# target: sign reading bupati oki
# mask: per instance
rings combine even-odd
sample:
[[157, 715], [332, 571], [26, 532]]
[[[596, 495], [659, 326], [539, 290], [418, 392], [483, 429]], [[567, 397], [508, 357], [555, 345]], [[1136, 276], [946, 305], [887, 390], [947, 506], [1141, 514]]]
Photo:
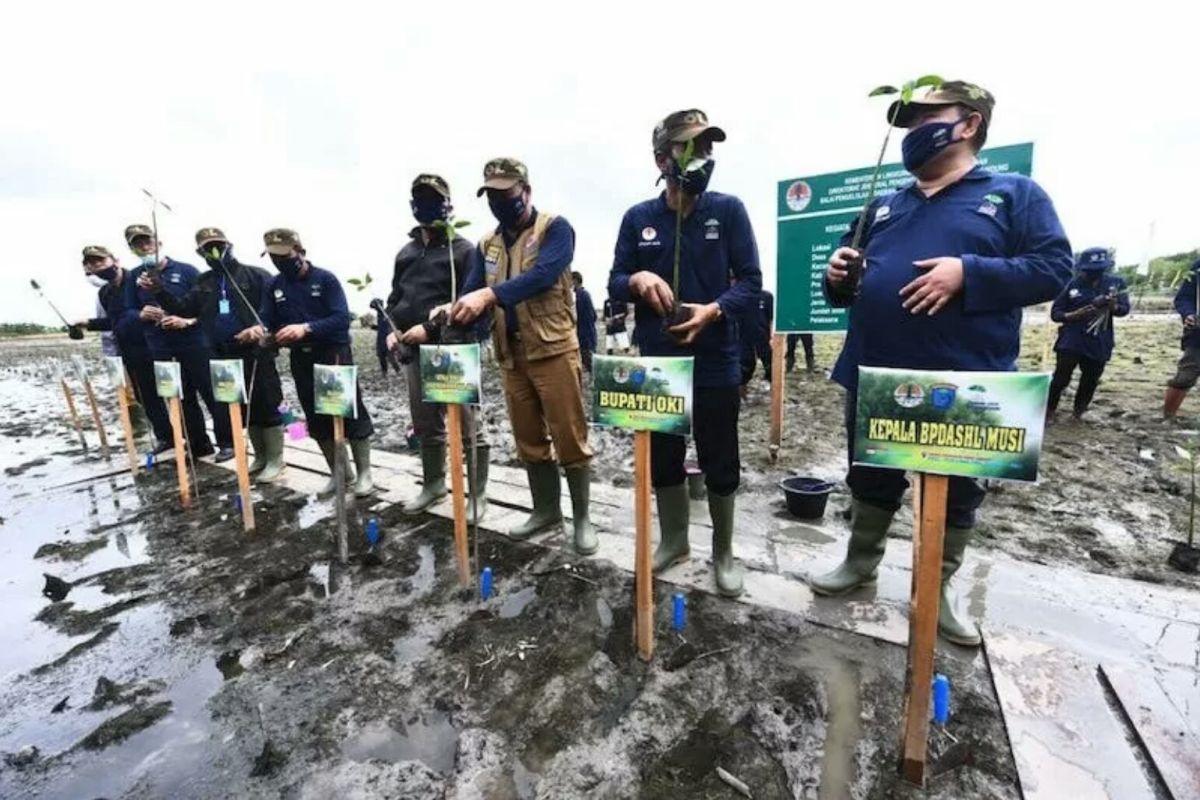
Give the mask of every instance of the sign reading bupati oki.
[[886, 368], [860, 367], [854, 447], [854, 464], [944, 475], [1032, 482], [1037, 480], [1050, 378], [1049, 373], [924, 371]]
[[[860, 210], [867, 202], [873, 167], [781, 181], [777, 190], [777, 230], [778, 234], [775, 325], [777, 332], [802, 332], [821, 333], [846, 331], [848, 324], [848, 309], [829, 307], [822, 290], [828, 260]], [[991, 171], [1031, 175], [1033, 144], [1028, 143], [982, 150], [978, 157], [980, 164]], [[881, 169], [875, 195], [885, 195], [906, 186], [914, 178], [899, 164], [885, 164]]]
[[596, 355], [593, 364], [593, 421], [599, 425], [688, 436], [691, 430], [694, 361], [692, 357], [613, 357]]

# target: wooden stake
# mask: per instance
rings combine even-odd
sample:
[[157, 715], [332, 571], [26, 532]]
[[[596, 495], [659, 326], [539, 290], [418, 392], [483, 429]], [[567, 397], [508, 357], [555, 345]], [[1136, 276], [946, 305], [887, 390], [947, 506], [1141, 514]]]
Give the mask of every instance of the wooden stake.
[[908, 658], [902, 739], [902, 775], [908, 782], [924, 787], [935, 650], [937, 633], [948, 488], [948, 477], [918, 473], [914, 495], [913, 561]]
[[465, 588], [472, 586], [472, 573], [469, 555], [463, 473], [462, 410], [461, 405], [451, 404], [447, 406], [449, 462], [454, 528], [454, 544], [460, 584]]
[[654, 656], [654, 605], [651, 542], [650, 479], [650, 435], [648, 431], [639, 430], [634, 432], [635, 458], [635, 521], [636, 525], [635, 566], [635, 597], [636, 609], [635, 636], [639, 657], [648, 663]]
[[83, 381], [87, 398], [90, 406], [92, 417], [98, 433], [103, 455], [106, 460], [111, 460], [110, 450], [106, 432], [99, 413], [98, 404], [95, 395], [94, 390], [89, 378], [84, 373]]
[[335, 487], [335, 504], [337, 523], [337, 540], [339, 562], [344, 565], [348, 562], [348, 540], [345, 501], [345, 477], [346, 473], [344, 419], [336, 414], [333, 418], [334, 442], [334, 461], [333, 476]]
[[170, 421], [172, 427], [175, 456], [181, 504], [185, 508], [190, 507], [190, 484], [187, 463], [187, 457], [183, 434], [182, 425], [180, 398], [176, 396], [167, 398]]
[[772, 341], [771, 389], [771, 403], [769, 441], [769, 457], [772, 462], [776, 462], [781, 445], [784, 396], [784, 371], [786, 340], [786, 336], [782, 334], [774, 334]]
[[128, 458], [132, 475], [137, 475], [139, 468], [138, 456], [135, 443], [130, 413], [128, 390], [127, 386], [119, 386], [117, 390], [120, 416]]
[[73, 396], [64, 376], [60, 381], [72, 422], [81, 442], [82, 447], [86, 451], [88, 447], [82, 428], [81, 422], [77, 412]]
[[242, 422], [241, 405], [237, 403], [228, 404], [235, 456], [244, 531], [248, 533], [252, 532], [255, 527], [254, 514], [250, 489], [250, 480], [248, 471], [247, 452]]

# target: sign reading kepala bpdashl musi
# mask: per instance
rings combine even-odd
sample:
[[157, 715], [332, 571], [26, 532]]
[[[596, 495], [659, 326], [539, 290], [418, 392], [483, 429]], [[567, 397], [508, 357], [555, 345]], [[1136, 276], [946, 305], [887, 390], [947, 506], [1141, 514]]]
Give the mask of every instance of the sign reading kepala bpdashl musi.
[[450, 404], [479, 404], [481, 392], [481, 370], [480, 347], [478, 343], [456, 345], [422, 345], [419, 349], [419, 359], [422, 398], [425, 403]]
[[595, 356], [593, 364], [593, 422], [598, 425], [681, 435], [691, 434], [694, 362], [692, 357], [625, 357]]
[[863, 367], [859, 371], [854, 450], [854, 464], [946, 475], [1032, 482], [1037, 480], [1050, 378], [1049, 373], [927, 371]]

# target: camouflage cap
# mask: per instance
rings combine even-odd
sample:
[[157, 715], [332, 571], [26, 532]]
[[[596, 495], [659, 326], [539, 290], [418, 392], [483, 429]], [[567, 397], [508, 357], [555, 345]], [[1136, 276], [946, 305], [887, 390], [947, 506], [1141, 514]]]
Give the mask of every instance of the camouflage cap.
[[501, 157], [493, 159], [486, 164], [483, 171], [484, 182], [477, 192], [477, 196], [483, 195], [486, 190], [492, 189], [506, 190], [520, 182], [528, 183], [528, 169], [522, 162], [514, 158]]
[[433, 189], [447, 199], [450, 199], [450, 189], [447, 182], [440, 176], [433, 174], [424, 173], [419, 175], [414, 180], [411, 188], [414, 193], [420, 186], [427, 186]]
[[98, 245], [87, 245], [82, 250], [82, 258], [85, 262], [90, 259], [98, 259], [113, 258], [112, 253], [105, 247]]
[[290, 254], [293, 249], [304, 249], [297, 231], [285, 228], [276, 228], [267, 231], [264, 236], [265, 249], [263, 254], [284, 255]]
[[652, 145], [656, 153], [665, 152], [669, 144], [686, 142], [704, 133], [708, 133], [713, 141], [721, 142], [726, 140], [726, 135], [722, 128], [710, 125], [705, 113], [698, 109], [689, 109], [675, 112], [667, 116], [655, 126], [652, 136]]
[[219, 242], [227, 245], [229, 241], [221, 229], [214, 227], [205, 227], [198, 230], [195, 235], [195, 240], [198, 249], [212, 242]]
[[981, 114], [985, 124], [990, 122], [995, 100], [991, 93], [977, 85], [958, 80], [943, 82], [940, 87], [926, 92], [923, 96], [906, 104], [899, 100], [895, 101], [888, 109], [888, 119], [894, 118], [895, 126], [901, 128], [911, 128], [917, 116], [933, 107], [952, 105], [962, 105]]
[[145, 237], [154, 238], [154, 232], [152, 228], [146, 225], [138, 224], [134, 224], [128, 226], [125, 230], [124, 234], [127, 244], [131, 244], [134, 239], [140, 237]]
[[1105, 247], [1095, 247], [1086, 249], [1080, 253], [1076, 261], [1078, 268], [1085, 271], [1104, 270], [1111, 268], [1115, 263], [1109, 248]]

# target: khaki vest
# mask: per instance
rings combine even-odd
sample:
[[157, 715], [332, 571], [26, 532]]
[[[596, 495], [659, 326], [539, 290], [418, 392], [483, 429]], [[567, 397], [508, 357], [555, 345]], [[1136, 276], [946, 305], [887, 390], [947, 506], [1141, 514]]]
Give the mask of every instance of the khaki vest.
[[[569, 264], [561, 274], [557, 282], [547, 290], [516, 305], [515, 311], [520, 339], [526, 358], [531, 361], [547, 358], [578, 349], [574, 287]], [[479, 247], [485, 261], [485, 276], [488, 287], [492, 287], [529, 270], [536, 262], [545, 233], [555, 216], [539, 213], [533, 225], [522, 232], [510, 248], [505, 248], [502, 233], [496, 232], [481, 240]], [[504, 308], [497, 305], [493, 311], [492, 329], [493, 343], [498, 362], [504, 367], [512, 369], [513, 361]]]

